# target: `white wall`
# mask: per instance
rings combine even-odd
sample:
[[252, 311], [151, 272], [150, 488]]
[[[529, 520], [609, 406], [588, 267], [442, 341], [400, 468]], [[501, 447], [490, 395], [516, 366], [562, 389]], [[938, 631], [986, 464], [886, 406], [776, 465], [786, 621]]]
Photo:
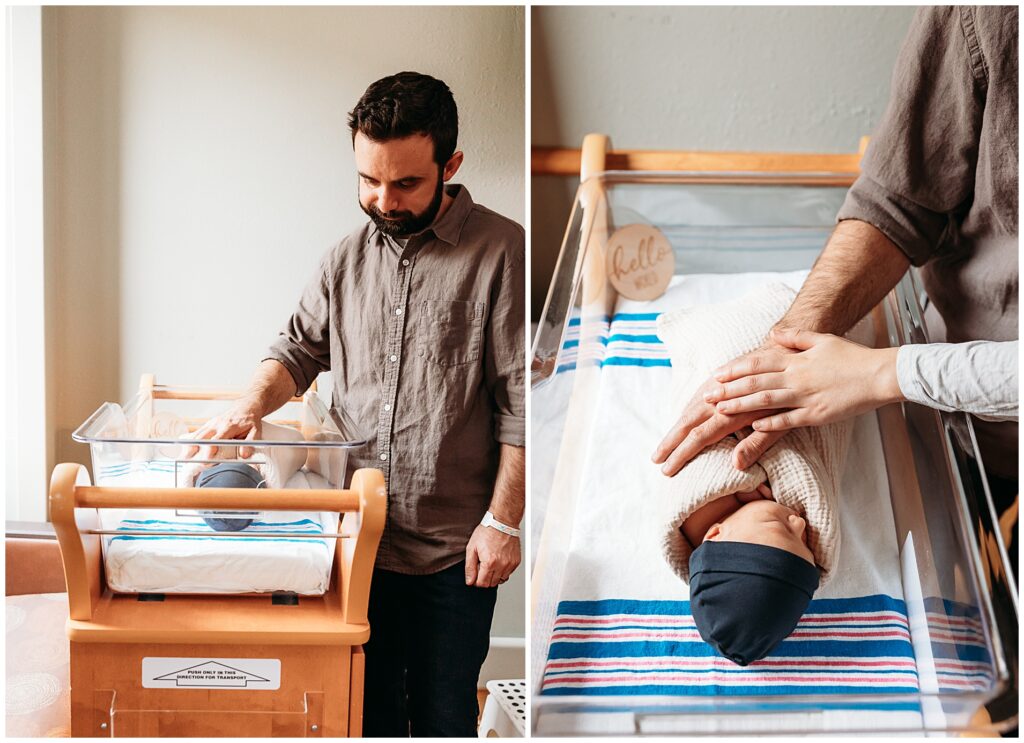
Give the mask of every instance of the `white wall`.
[[45, 8], [45, 20], [54, 30], [51, 49], [57, 124], [48, 143], [57, 154], [50, 170], [59, 272], [55, 347], [59, 380], [57, 438], [59, 456], [69, 457], [68, 435], [102, 400], [125, 400], [144, 371], [156, 373], [157, 382], [229, 386], [244, 384], [271, 340], [286, 320], [324, 250], [366, 220], [356, 203], [356, 181], [346, 117], [369, 82], [402, 69], [415, 69], [448, 81], [460, 108], [460, 146], [467, 158], [459, 177], [477, 200], [521, 222], [525, 211], [523, 192], [523, 10], [507, 8], [273, 8], [100, 8]]
[[[532, 145], [579, 147], [584, 134], [596, 130], [610, 135], [614, 148], [831, 152], [856, 151], [859, 137], [872, 131], [887, 102], [892, 65], [915, 8], [906, 7], [537, 7], [532, 8]], [[532, 196], [533, 313], [539, 314], [571, 204], [572, 190], [560, 179], [533, 178]]]
[[12, 7], [4, 12], [4, 32], [9, 44], [5, 47], [4, 67], [6, 87], [6, 101], [4, 125], [7, 168], [5, 186], [6, 227], [2, 274], [4, 291], [2, 314], [6, 380], [0, 412], [7, 444], [0, 462], [4, 485], [7, 520], [39, 521], [46, 519], [47, 456], [48, 452], [47, 417], [50, 410], [46, 397], [44, 266], [42, 42], [41, 10], [37, 7]]
[[[518, 221], [524, 222], [524, 9], [495, 7], [367, 7], [45, 7], [43, 13], [47, 119], [47, 227], [52, 230], [48, 314], [54, 325], [47, 346], [55, 419], [51, 431], [58, 461], [89, 461], [87, 448], [71, 441], [70, 434], [101, 402], [127, 400], [143, 372], [154, 372], [158, 382], [182, 385], [242, 386], [291, 312], [322, 253], [366, 219], [358, 207], [347, 114], [370, 82], [409, 68], [441, 78], [451, 86], [460, 111], [460, 147], [467, 157], [457, 180], [467, 185], [474, 199]], [[523, 636], [523, 585], [521, 576], [504, 588], [493, 634]]]

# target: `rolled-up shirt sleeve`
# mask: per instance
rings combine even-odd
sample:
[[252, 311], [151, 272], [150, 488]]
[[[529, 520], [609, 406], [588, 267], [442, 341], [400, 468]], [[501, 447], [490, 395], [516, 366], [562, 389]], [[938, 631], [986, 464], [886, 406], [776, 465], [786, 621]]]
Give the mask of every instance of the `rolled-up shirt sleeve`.
[[954, 7], [921, 8], [914, 18], [895, 65], [888, 106], [862, 160], [860, 176], [849, 191], [836, 220], [855, 219], [872, 224], [900, 248], [914, 265], [921, 265], [933, 257], [947, 228], [967, 214], [973, 195], [986, 90], [984, 62], [973, 36], [972, 16], [968, 10]]
[[1002, 421], [1018, 419], [1019, 393], [1018, 342], [973, 341], [959, 344], [925, 344], [901, 346], [897, 353], [897, 378], [901, 391], [908, 400], [945, 411], [965, 411], [986, 420]]
[[525, 338], [524, 334], [525, 312], [525, 234], [521, 232], [518, 243], [509, 250], [508, 261], [499, 283], [492, 291], [492, 306], [487, 329], [484, 375], [485, 383], [494, 403], [494, 436], [499, 443], [521, 447], [525, 446]]
[[297, 308], [268, 350], [264, 360], [273, 359], [284, 365], [295, 381], [297, 395], [302, 395], [321, 372], [329, 370], [331, 361], [329, 328], [330, 308], [330, 253], [322, 261], [316, 274], [304, 289]]

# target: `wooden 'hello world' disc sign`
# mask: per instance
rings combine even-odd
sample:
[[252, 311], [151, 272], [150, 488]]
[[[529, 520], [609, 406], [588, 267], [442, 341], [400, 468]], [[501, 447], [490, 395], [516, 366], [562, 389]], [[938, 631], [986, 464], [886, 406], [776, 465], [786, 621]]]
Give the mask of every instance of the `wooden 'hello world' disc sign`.
[[648, 301], [660, 297], [666, 290], [674, 273], [675, 263], [674, 250], [665, 235], [654, 226], [642, 224], [631, 224], [618, 229], [608, 241], [607, 262], [607, 276], [619, 294], [629, 299]]

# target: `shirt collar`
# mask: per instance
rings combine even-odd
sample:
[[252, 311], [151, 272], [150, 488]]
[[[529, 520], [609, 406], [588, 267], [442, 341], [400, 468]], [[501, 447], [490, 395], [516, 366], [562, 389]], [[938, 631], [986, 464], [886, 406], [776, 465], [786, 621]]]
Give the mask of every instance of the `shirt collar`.
[[433, 231], [436, 237], [454, 246], [458, 244], [462, 229], [474, 205], [473, 201], [466, 187], [460, 184], [456, 184], [445, 187], [446, 193], [454, 199], [447, 211], [428, 228]]

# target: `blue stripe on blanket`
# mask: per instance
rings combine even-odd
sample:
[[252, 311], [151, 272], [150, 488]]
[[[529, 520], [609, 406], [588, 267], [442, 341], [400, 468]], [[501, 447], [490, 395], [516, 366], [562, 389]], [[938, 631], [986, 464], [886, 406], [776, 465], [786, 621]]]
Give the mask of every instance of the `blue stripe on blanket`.
[[124, 534], [111, 537], [110, 542], [123, 541], [202, 541], [231, 539], [239, 541], [260, 542], [285, 542], [318, 544], [329, 549], [328, 541], [307, 538], [297, 539], [285, 537], [259, 536], [262, 530], [275, 530], [298, 534], [323, 534], [323, 526], [312, 519], [303, 519], [287, 522], [255, 521], [246, 528], [252, 532], [252, 536], [238, 537], [213, 537], [214, 530], [203, 520], [189, 521], [181, 520], [177, 521], [156, 519], [123, 519], [116, 531], [162, 531], [185, 532], [209, 532], [212, 536], [187, 536]]
[[[826, 702], [804, 703], [773, 701], [769, 703], [748, 703], [740, 702], [729, 706], [730, 712], [735, 714], [766, 711], [779, 712], [834, 710], [912, 711], [919, 712], [921, 707], [913, 702], [850, 702], [834, 703]], [[546, 714], [573, 714], [598, 712], [602, 713], [659, 714], [722, 714], [720, 705], [711, 705], [693, 704], [688, 702], [685, 706], [674, 707], [670, 705], [603, 706], [596, 708], [585, 705], [574, 705], [570, 704], [546, 711]]]
[[[628, 674], [648, 673], [653, 675], [675, 673], [692, 675], [699, 682], [700, 678], [708, 672], [704, 669], [677, 669], [667, 668], [639, 671], [635, 668], [617, 667], [613, 664], [603, 669], [605, 673], [615, 673]], [[829, 674], [854, 674], [863, 672], [854, 668], [834, 668], [829, 670]], [[738, 666], [734, 669], [723, 669], [717, 672], [725, 675], [733, 674], [739, 676], [746, 672], [743, 668]], [[563, 671], [548, 671], [547, 676], [552, 677], [572, 675], [579, 673], [574, 670], [565, 670]], [[907, 672], [896, 669], [874, 670], [873, 673], [894, 674], [903, 674]], [[794, 669], [786, 672], [796, 674], [809, 674], [818, 672], [805, 669]]]
[[122, 534], [117, 536], [112, 536], [110, 541], [117, 541], [121, 539], [128, 541], [159, 541], [163, 540], [192, 541], [208, 541], [212, 539], [237, 539], [241, 541], [292, 541], [302, 544], [310, 543], [315, 544], [322, 544], [327, 548], [327, 542], [322, 539], [291, 539], [286, 536], [137, 536], [133, 534]]
[[654, 323], [661, 313], [659, 312], [651, 313], [615, 313], [611, 319], [612, 323], [619, 322], [639, 322], [641, 321]]
[[158, 461], [142, 461], [126, 462], [118, 464], [107, 465], [99, 469], [99, 476], [104, 478], [121, 476], [135, 472], [146, 472], [150, 471], [161, 472], [173, 472], [175, 468], [175, 463], [170, 461], [156, 460]]
[[122, 540], [129, 541], [188, 541], [204, 541], [232, 539], [236, 541], [263, 542], [272, 542], [276, 543], [291, 542], [302, 544], [307, 543], [318, 544], [324, 547], [328, 546], [324, 540], [308, 539], [295, 539], [284, 537], [205, 537], [146, 536], [125, 535], [119, 535], [111, 538], [111, 542]]
[[[165, 524], [175, 526], [180, 526], [184, 525], [190, 527], [197, 526], [211, 528], [202, 521], [191, 522], [179, 521], [169, 521], [154, 519], [139, 520], [137, 519], [123, 519], [121, 524]], [[312, 526], [317, 527], [317, 531], [322, 531], [322, 526], [317, 522], [310, 519], [302, 519], [302, 520], [287, 522], [271, 522], [255, 521], [249, 526], [271, 526], [275, 527], [296, 526]]]
[[600, 366], [626, 366], [649, 367], [670, 367], [671, 365], [669, 358], [660, 359], [656, 358], [636, 358], [621, 356], [613, 356], [602, 361]]
[[[549, 659], [620, 658], [715, 658], [720, 657], [712, 647], [699, 639], [695, 641], [636, 641], [563, 642], [553, 639], [549, 653]], [[804, 657], [811, 655], [835, 658], [858, 658], [865, 650], [864, 641], [803, 641], [785, 640], [769, 657], [775, 659]], [[872, 658], [882, 656], [914, 659], [913, 649], [908, 640], [892, 641], [872, 641], [871, 654], [863, 657]]]
[[[599, 616], [624, 613], [661, 614], [675, 616], [682, 614], [690, 615], [689, 602], [672, 600], [654, 601], [623, 599], [606, 599], [589, 601], [561, 601], [557, 609], [558, 614], [589, 615]], [[806, 614], [876, 611], [895, 611], [906, 616], [906, 604], [903, 600], [880, 594], [855, 598], [816, 599], [811, 602]]]

